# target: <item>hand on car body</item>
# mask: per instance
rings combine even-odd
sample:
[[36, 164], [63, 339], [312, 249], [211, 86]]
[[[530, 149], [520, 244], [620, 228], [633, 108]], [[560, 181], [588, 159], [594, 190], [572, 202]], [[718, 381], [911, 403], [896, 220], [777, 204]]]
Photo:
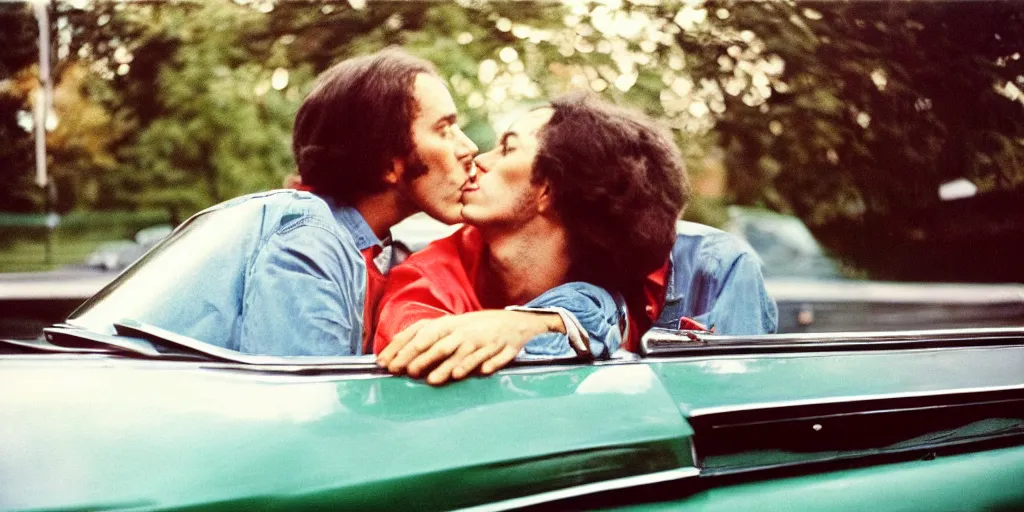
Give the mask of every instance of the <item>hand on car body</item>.
[[488, 375], [508, 365], [531, 339], [547, 332], [565, 332], [565, 327], [558, 314], [497, 310], [487, 310], [418, 321], [398, 334], [377, 358], [378, 364], [394, 374], [405, 373], [414, 378], [426, 377], [427, 384], [439, 385], [451, 380], [461, 380], [475, 371]]

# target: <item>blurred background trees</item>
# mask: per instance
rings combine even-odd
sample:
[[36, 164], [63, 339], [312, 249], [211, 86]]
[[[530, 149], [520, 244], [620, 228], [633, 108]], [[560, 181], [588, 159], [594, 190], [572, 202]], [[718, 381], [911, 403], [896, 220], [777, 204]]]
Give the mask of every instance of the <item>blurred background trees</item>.
[[[474, 2], [365, 2], [239, 0], [122, 2], [66, 0], [51, 5], [56, 124], [47, 141], [59, 212], [160, 209], [173, 221], [232, 196], [278, 186], [293, 167], [289, 144], [292, 117], [315, 75], [340, 59], [397, 44], [436, 63], [452, 88], [467, 132], [484, 149], [517, 111], [569, 88], [587, 88], [664, 120], [674, 129], [700, 195], [689, 210], [690, 217], [713, 223], [725, 221], [724, 204], [759, 206], [799, 216], [838, 254], [877, 277], [926, 279], [1024, 280], [1024, 271], [998, 273], [1008, 265], [978, 264], [977, 253], [949, 252], [966, 243], [1004, 256], [1024, 235], [1024, 121], [1024, 12], [1015, 0], [944, 2], [740, 1]], [[36, 26], [30, 7], [20, 3], [2, 3], [0, 15], [0, 211], [41, 211], [43, 196], [32, 183], [31, 107], [36, 79]], [[939, 187], [964, 178], [979, 194], [971, 199], [943, 201]], [[931, 254], [934, 265], [917, 265], [921, 254]]]
[[35, 83], [29, 84], [26, 76], [31, 74], [38, 59], [37, 44], [37, 27], [30, 10], [25, 5], [0, 3], [0, 209], [27, 210], [33, 207], [31, 178], [34, 167], [32, 134], [23, 127], [23, 118], [30, 109], [28, 99]]

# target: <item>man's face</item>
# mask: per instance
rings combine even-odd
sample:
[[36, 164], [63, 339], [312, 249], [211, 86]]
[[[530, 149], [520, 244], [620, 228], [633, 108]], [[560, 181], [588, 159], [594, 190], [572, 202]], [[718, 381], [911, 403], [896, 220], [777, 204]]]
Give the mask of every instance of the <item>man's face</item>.
[[538, 134], [551, 118], [553, 110], [547, 107], [530, 112], [518, 120], [502, 136], [498, 145], [493, 150], [476, 157], [477, 175], [462, 188], [462, 215], [466, 223], [482, 227], [515, 227], [523, 224], [539, 214], [538, 207], [544, 184], [531, 182], [532, 170], [540, 142]]
[[418, 110], [411, 127], [413, 154], [406, 161], [406, 176], [420, 168], [424, 173], [411, 179], [403, 179], [407, 198], [414, 207], [443, 222], [451, 224], [462, 222], [460, 198], [461, 188], [468, 178], [468, 173], [478, 148], [461, 130], [457, 123], [457, 113], [453, 99], [444, 84], [436, 77], [426, 74], [420, 74], [415, 79], [413, 91]]

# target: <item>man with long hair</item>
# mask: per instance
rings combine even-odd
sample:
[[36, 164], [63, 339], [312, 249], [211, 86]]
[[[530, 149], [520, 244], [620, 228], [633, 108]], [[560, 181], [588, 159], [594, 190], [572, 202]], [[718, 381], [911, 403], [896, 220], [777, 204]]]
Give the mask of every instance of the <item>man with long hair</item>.
[[312, 191], [281, 190], [243, 196], [210, 208], [239, 221], [220, 241], [221, 250], [186, 283], [201, 300], [183, 301], [169, 330], [246, 353], [285, 356], [326, 356], [359, 354], [369, 349], [373, 312], [387, 273], [390, 227], [419, 210], [447, 223], [461, 221], [460, 188], [467, 179], [477, 147], [459, 128], [454, 101], [431, 63], [392, 47], [374, 54], [347, 59], [322, 72], [297, 113], [293, 135], [293, 152], [304, 188]]
[[[505, 313], [494, 309], [517, 307], [553, 288], [582, 281], [624, 296], [631, 319], [626, 348], [636, 350], [640, 333], [661, 320], [662, 313], [673, 317], [674, 327], [691, 315], [707, 319], [721, 317], [726, 330], [761, 332], [774, 331], [775, 305], [764, 291], [757, 257], [722, 231], [676, 222], [690, 194], [682, 159], [670, 136], [642, 115], [601, 102], [589, 94], [568, 94], [526, 115], [504, 133], [495, 149], [476, 158], [477, 174], [462, 189], [462, 216], [467, 226], [409, 258], [391, 274], [381, 305], [374, 347], [379, 363], [393, 372], [422, 376], [435, 385], [479, 371], [486, 374], [500, 369], [520, 354], [571, 354], [564, 345], [552, 345], [541, 336], [528, 340], [521, 334], [490, 339], [480, 335], [476, 326]], [[747, 294], [747, 288], [754, 293], [734, 305], [744, 309], [733, 314], [714, 309], [720, 295]], [[708, 250], [699, 256], [704, 268], [714, 268], [709, 275], [690, 265], [693, 242]], [[683, 309], [678, 307], [676, 298], [682, 285], [696, 288]], [[593, 308], [592, 314], [609, 319], [608, 309]], [[614, 348], [606, 345], [604, 355]]]

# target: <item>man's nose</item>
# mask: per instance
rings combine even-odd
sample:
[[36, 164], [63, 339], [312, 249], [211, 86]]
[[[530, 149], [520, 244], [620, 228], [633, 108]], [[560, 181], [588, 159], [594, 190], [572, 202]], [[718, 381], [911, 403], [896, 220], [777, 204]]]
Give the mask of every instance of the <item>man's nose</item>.
[[457, 128], [459, 137], [460, 146], [463, 150], [463, 155], [474, 155], [478, 154], [479, 149], [477, 145], [461, 130], [461, 127]]

